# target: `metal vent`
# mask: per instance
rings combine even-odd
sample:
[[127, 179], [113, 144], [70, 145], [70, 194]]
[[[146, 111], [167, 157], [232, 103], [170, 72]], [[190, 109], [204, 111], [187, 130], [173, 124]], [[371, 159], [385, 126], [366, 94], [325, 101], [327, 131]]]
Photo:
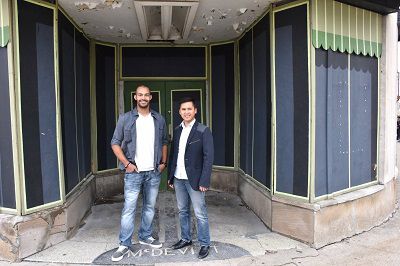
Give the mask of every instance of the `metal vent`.
[[147, 1], [144, 0], [140, 1], [134, 1], [135, 8], [143, 40], [150, 41], [172, 41], [180, 39], [187, 39], [191, 30], [192, 25], [198, 6], [198, 0], [188, 1]]

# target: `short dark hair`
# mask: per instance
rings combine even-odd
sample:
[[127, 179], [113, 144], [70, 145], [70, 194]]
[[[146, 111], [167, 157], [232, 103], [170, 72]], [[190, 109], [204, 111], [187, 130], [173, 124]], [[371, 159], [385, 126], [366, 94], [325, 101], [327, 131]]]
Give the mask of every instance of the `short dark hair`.
[[135, 95], [139, 87], [140, 89], [140, 87], [147, 88], [149, 91], [151, 95], [151, 89], [147, 86], [143, 84], [139, 84], [136, 88], [135, 91]]
[[190, 97], [186, 97], [182, 98], [179, 102], [179, 109], [183, 103], [192, 102], [195, 109], [196, 107], [197, 109], [196, 103], [194, 98]]

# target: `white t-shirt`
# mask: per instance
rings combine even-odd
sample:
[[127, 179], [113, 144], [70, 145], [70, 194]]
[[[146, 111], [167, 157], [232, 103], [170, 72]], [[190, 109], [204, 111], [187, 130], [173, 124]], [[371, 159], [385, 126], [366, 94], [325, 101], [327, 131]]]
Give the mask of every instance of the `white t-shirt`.
[[187, 174], [185, 168], [184, 157], [185, 159], [185, 153], [187, 141], [191, 130], [195, 122], [195, 119], [187, 126], [186, 127], [183, 121], [181, 125], [183, 128], [180, 137], [179, 142], [178, 155], [177, 162], [177, 166], [175, 171], [174, 176], [179, 179], [188, 179]]
[[137, 166], [139, 172], [144, 171], [149, 171], [154, 170], [154, 146], [155, 134], [154, 121], [150, 112], [148, 115], [144, 116], [140, 114], [136, 121], [136, 147], [135, 162]]

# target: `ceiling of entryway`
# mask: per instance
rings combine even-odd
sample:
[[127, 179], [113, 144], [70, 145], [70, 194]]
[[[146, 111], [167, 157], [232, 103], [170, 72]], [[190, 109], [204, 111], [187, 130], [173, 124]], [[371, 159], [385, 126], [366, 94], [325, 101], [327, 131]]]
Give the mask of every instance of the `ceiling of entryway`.
[[106, 42], [119, 43], [141, 43], [155, 41], [169, 41], [179, 44], [202, 44], [235, 39], [261, 15], [267, 9], [271, 2], [278, 2], [273, 0], [187, 0], [175, 1], [167, 0], [161, 1], [137, 0], [59, 0], [59, 4], [67, 13], [89, 37]]

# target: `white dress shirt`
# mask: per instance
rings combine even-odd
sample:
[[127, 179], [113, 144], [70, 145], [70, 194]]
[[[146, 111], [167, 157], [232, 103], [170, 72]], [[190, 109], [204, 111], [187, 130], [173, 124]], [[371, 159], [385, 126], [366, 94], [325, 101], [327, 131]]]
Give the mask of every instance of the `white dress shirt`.
[[196, 120], [195, 118], [192, 122], [190, 122], [188, 126], [185, 126], [184, 122], [180, 123], [183, 128], [180, 137], [179, 142], [178, 155], [177, 162], [177, 166], [175, 171], [174, 176], [179, 179], [188, 179], [187, 174], [185, 168], [185, 153], [187, 141], [191, 130]]

